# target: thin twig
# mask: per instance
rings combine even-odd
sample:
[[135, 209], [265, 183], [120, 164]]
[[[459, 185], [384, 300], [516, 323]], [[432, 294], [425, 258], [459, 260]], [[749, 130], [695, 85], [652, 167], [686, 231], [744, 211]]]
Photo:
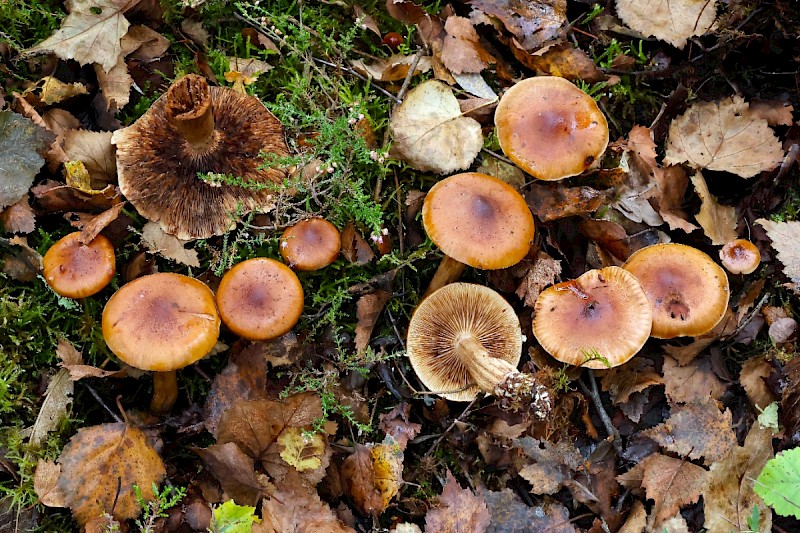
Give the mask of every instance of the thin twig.
[[104, 401], [93, 387], [82, 381], [83, 384], [98, 402], [118, 423], [124, 422]]
[[587, 369], [591, 388], [587, 387], [581, 380], [578, 383], [583, 392], [591, 398], [607, 432], [613, 438], [612, 443], [617, 454], [621, 457], [623, 453], [621, 442], [621, 438], [619, 432], [612, 422], [602, 403], [602, 400], [600, 396], [594, 374], [592, 369]]
[[478, 401], [478, 397], [474, 398], [464, 410], [437, 439], [428, 450], [423, 457], [429, 457], [433, 452], [454, 427], [459, 422], [468, 415], [473, 405]]

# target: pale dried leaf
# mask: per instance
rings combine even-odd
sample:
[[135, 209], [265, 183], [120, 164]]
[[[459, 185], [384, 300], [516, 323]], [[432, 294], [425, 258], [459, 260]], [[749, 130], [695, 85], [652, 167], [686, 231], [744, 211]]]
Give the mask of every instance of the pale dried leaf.
[[102, 185], [115, 182], [117, 173], [115, 151], [111, 142], [112, 132], [96, 132], [84, 130], [71, 130], [65, 133], [63, 148], [69, 160], [83, 162], [96, 188], [102, 188]]
[[362, 27], [362, 29], [369, 30], [379, 37], [383, 37], [381, 31], [377, 23], [373, 17], [366, 13], [362, 7], [356, 4], [352, 6], [356, 22], [356, 24]]
[[425, 520], [425, 533], [482, 533], [488, 528], [491, 518], [485, 502], [481, 495], [476, 496], [467, 488], [463, 490], [452, 474], [448, 470], [443, 491], [439, 498], [438, 506], [427, 512]]
[[780, 142], [765, 120], [757, 117], [751, 112], [747, 103], [739, 95], [716, 102], [703, 102], [695, 104], [670, 124], [665, 164], [676, 164], [687, 162], [691, 167], [730, 172], [746, 179], [765, 171], [769, 171], [780, 165], [784, 154]]
[[62, 418], [67, 415], [67, 408], [73, 399], [74, 387], [74, 382], [70, 380], [68, 370], [60, 369], [51, 379], [47, 388], [44, 399], [30, 433], [29, 443], [33, 445], [39, 445], [43, 443], [48, 433], [57, 429]]
[[690, 178], [702, 203], [700, 211], [695, 218], [711, 241], [712, 245], [723, 245], [738, 238], [736, 231], [737, 217], [735, 208], [731, 206], [724, 206], [718, 203], [716, 198], [710, 193], [704, 178], [699, 171]]
[[766, 381], [772, 372], [773, 368], [763, 355], [759, 355], [745, 361], [742, 365], [741, 371], [739, 375], [739, 382], [745, 390], [751, 403], [761, 409], [765, 408], [772, 402], [777, 400], [768, 386], [767, 387]]
[[62, 22], [61, 28], [44, 41], [26, 51], [26, 53], [52, 52], [64, 60], [74, 59], [82, 65], [97, 63], [107, 72], [122, 59], [121, 39], [128, 31], [129, 23], [123, 15], [124, 11], [136, 4], [138, 0], [67, 0], [66, 6], [70, 13]]
[[640, 500], [634, 500], [633, 505], [624, 524], [617, 533], [643, 533], [645, 530], [647, 519], [647, 514], [643, 504]]
[[128, 104], [130, 97], [130, 92], [134, 82], [128, 71], [127, 64], [122, 59], [107, 72], [98, 64], [94, 64], [94, 69], [101, 94], [107, 108], [112, 111], [119, 110]]
[[677, 360], [669, 356], [664, 356], [663, 372], [666, 395], [672, 403], [682, 403], [694, 401], [701, 401], [710, 397], [718, 400], [726, 390], [724, 383], [712, 371], [710, 362], [707, 357], [698, 357], [685, 366], [680, 366]]
[[717, 7], [715, 0], [656, 0], [645, 2], [637, 0], [617, 0], [616, 5], [618, 15], [629, 27], [647, 36], [652, 36], [669, 43], [678, 48], [683, 48], [690, 37], [703, 35], [711, 29], [716, 18]]
[[764, 227], [772, 242], [772, 248], [777, 251], [777, 257], [784, 266], [783, 271], [786, 276], [796, 283], [800, 282], [800, 221], [780, 222], [775, 222], [765, 219], [759, 219], [755, 222]]
[[429, 80], [413, 89], [392, 116], [389, 127], [393, 137], [392, 156], [405, 161], [415, 169], [445, 174], [469, 167], [483, 146], [483, 137], [480, 124], [472, 118], [462, 116], [458, 102], [449, 87], [442, 83], [434, 80]]
[[772, 512], [753, 491], [754, 482], [769, 459], [773, 457], [772, 438], [772, 430], [762, 427], [757, 421], [751, 428], [747, 436], [743, 447], [735, 446], [727, 456], [711, 466], [703, 494], [705, 522], [704, 526], [709, 533], [728, 533], [732, 531], [749, 531], [748, 520], [756, 506], [759, 511], [759, 525], [755, 531], [771, 531]]
[[34, 490], [39, 498], [39, 502], [49, 507], [66, 507], [66, 494], [58, 488], [58, 480], [61, 474], [61, 466], [52, 461], [48, 461], [43, 459], [39, 459], [34, 476], [33, 483]]
[[475, 114], [482, 110], [488, 114], [493, 109], [491, 105], [498, 101], [499, 97], [479, 73], [472, 74], [453, 74], [454, 78], [463, 90], [479, 98], [467, 100], [460, 100], [459, 104], [463, 112], [471, 112]]
[[513, 490], [506, 488], [499, 492], [481, 490], [480, 495], [484, 498], [491, 517], [490, 523], [485, 533], [512, 533], [532, 532], [555, 533], [575, 533], [576, 529], [571, 523], [568, 509], [558, 502], [544, 498], [544, 503], [532, 507], [525, 504]]
[[58, 79], [52, 76], [46, 76], [40, 80], [39, 84], [41, 88], [40, 98], [45, 105], [50, 105], [64, 101], [75, 96], [89, 94], [86, 86], [79, 82], [73, 83], [65, 83]]
[[198, 254], [196, 250], [184, 248], [189, 241], [179, 239], [173, 235], [165, 233], [159, 224], [153, 222], [149, 222], [142, 228], [142, 237], [150, 250], [166, 258], [191, 267], [199, 267], [200, 265]]
[[561, 261], [554, 259], [544, 252], [540, 251], [537, 255], [535, 262], [532, 267], [528, 269], [516, 290], [516, 294], [519, 298], [523, 299], [526, 306], [533, 308], [539, 295], [544, 288], [554, 284], [561, 274]]
[[787, 102], [776, 100], [755, 100], [750, 103], [750, 110], [754, 115], [767, 121], [770, 126], [791, 126], [793, 122], [793, 113], [794, 109], [792, 105]]
[[0, 209], [14, 204], [24, 197], [33, 183], [34, 177], [45, 162], [42, 154], [52, 141], [53, 135], [42, 127], [35, 124], [30, 120], [10, 111], [0, 111]]

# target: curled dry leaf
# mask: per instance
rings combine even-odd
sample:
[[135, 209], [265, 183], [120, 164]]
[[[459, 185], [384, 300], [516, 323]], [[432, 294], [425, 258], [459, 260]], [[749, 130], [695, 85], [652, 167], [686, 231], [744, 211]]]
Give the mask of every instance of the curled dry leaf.
[[680, 456], [692, 459], [704, 458], [707, 465], [720, 460], [727, 456], [737, 442], [732, 427], [732, 417], [730, 409], [721, 414], [714, 400], [706, 399], [702, 401], [694, 401], [681, 406], [674, 407], [668, 420], [652, 428], [643, 431], [644, 435], [655, 441], [665, 449], [674, 452]]
[[37, 84], [41, 89], [40, 97], [43, 103], [47, 105], [58, 103], [78, 95], [89, 94], [86, 86], [79, 82], [73, 83], [65, 83], [58, 79], [52, 76], [46, 76], [40, 80]]
[[89, 173], [94, 188], [101, 188], [105, 185], [116, 181], [116, 162], [114, 148], [111, 143], [112, 132], [96, 132], [76, 129], [65, 132], [63, 148], [69, 161], [81, 161]]
[[525, 50], [533, 51], [550, 41], [560, 40], [564, 36], [567, 24], [566, 12], [567, 8], [567, 0], [535, 0], [527, 2], [520, 2], [513, 0], [469, 0], [474, 10], [470, 18], [481, 18], [481, 15], [499, 19]]
[[2, 271], [12, 279], [19, 281], [31, 282], [43, 271], [43, 259], [41, 255], [27, 244], [27, 237], [15, 236], [8, 240], [9, 245], [20, 247], [20, 249], [2, 256]]
[[614, 197], [614, 189], [599, 190], [588, 186], [566, 187], [559, 183], [532, 183], [525, 195], [526, 200], [533, 213], [544, 222], [590, 213], [611, 202]]
[[369, 447], [356, 443], [354, 452], [344, 460], [340, 467], [340, 473], [345, 490], [352, 499], [357, 509], [363, 514], [377, 516], [381, 514], [384, 509], [382, 496], [375, 480], [375, 471]]
[[33, 183], [34, 177], [46, 161], [42, 155], [53, 140], [54, 136], [43, 127], [34, 124], [31, 120], [10, 111], [0, 111], [0, 209], [14, 204], [24, 197]]
[[784, 154], [780, 142], [765, 120], [751, 112], [747, 103], [738, 95], [716, 102], [703, 102], [695, 104], [670, 124], [668, 142], [664, 164], [688, 163], [692, 167], [733, 173], [744, 178], [750, 178], [761, 172], [775, 169], [781, 163]]
[[125, 201], [113, 206], [109, 209], [90, 219], [81, 226], [81, 234], [79, 241], [83, 244], [87, 244], [93, 240], [101, 231], [118, 218], [121, 211], [125, 205]]
[[[771, 531], [772, 513], [760, 497], [755, 494], [753, 489], [755, 480], [769, 459], [773, 457], [772, 438], [772, 431], [755, 422], [748, 433], [743, 446], [734, 446], [727, 455], [711, 466], [703, 493], [705, 522], [704, 526], [709, 533], [728, 533], [732, 531]], [[749, 519], [754, 513], [754, 508], [758, 508], [758, 527], [752, 529], [749, 525]]]
[[44, 41], [24, 52], [30, 54], [44, 52], [52, 52], [64, 60], [74, 59], [82, 65], [97, 63], [108, 73], [122, 58], [121, 38], [128, 32], [129, 24], [122, 12], [133, 6], [131, 0], [92, 0], [86, 1], [68, 0], [66, 4], [69, 14], [62, 22], [61, 28]]
[[425, 524], [425, 533], [432, 533], [483, 533], [488, 528], [491, 518], [485, 501], [482, 496], [473, 494], [468, 488], [462, 489], [458, 482], [448, 470], [443, 491], [438, 500], [438, 505], [426, 513]]
[[370, 453], [372, 460], [375, 486], [380, 494], [382, 506], [382, 511], [386, 509], [391, 501], [397, 494], [403, 482], [402, 478], [404, 454], [391, 435], [387, 435], [382, 443], [374, 445], [370, 448]]
[[661, 375], [654, 371], [654, 361], [638, 355], [626, 364], [602, 372], [601, 383], [603, 390], [609, 392], [612, 403], [617, 405], [626, 403], [634, 393], [641, 392], [649, 387], [664, 383]]
[[14, 204], [7, 207], [0, 212], [0, 222], [4, 231], [8, 233], [23, 233], [25, 234], [33, 232], [36, 226], [36, 218], [30, 206], [27, 195]]
[[[45, 441], [48, 433], [57, 429], [61, 420], [67, 413], [67, 407], [71, 403], [74, 390], [74, 383], [70, 378], [70, 372], [66, 369], [62, 368], [50, 379], [45, 396], [36, 419], [30, 433], [29, 442], [34, 445], [38, 445]], [[83, 362], [79, 352], [67, 341], [62, 338], [58, 340], [56, 352], [59, 358], [66, 364], [82, 364]]]
[[420, 424], [410, 422], [409, 417], [411, 404], [405, 402], [401, 402], [393, 408], [390, 412], [380, 415], [380, 429], [392, 437], [401, 451], [405, 449], [409, 440], [413, 439], [418, 434], [422, 427]]
[[159, 224], [152, 222], [147, 222], [142, 229], [142, 237], [148, 247], [151, 251], [160, 255], [166, 258], [191, 267], [199, 268], [200, 264], [197, 250], [184, 248], [189, 241], [182, 240], [172, 235], [165, 233]]
[[520, 282], [516, 290], [516, 295], [523, 300], [526, 306], [533, 308], [539, 295], [544, 288], [554, 284], [561, 274], [561, 261], [554, 259], [544, 252], [539, 251], [532, 267], [528, 268], [524, 276]]
[[483, 137], [480, 124], [472, 118], [462, 116], [458, 102], [449, 87], [443, 83], [430, 79], [411, 90], [403, 102], [396, 110], [391, 118], [389, 126], [394, 141], [391, 152], [393, 156], [406, 162], [415, 169], [445, 174], [468, 168], [472, 163], [483, 145]]
[[703, 1], [693, 0], [657, 0], [646, 2], [641, 2], [637, 0], [617, 0], [616, 5], [618, 15], [629, 27], [647, 36], [652, 36], [669, 43], [678, 48], [682, 49], [690, 37], [702, 35], [709, 31], [712, 27], [716, 18], [717, 6], [714, 0]]
[[777, 399], [767, 385], [767, 380], [773, 371], [773, 366], [763, 355], [759, 355], [745, 361], [742, 365], [741, 371], [739, 375], [739, 382], [745, 390], [750, 402], [755, 406], [763, 410], [771, 403]]
[[793, 115], [794, 107], [787, 102], [776, 100], [756, 100], [750, 102], [750, 110], [754, 115], [767, 121], [770, 126], [791, 126], [793, 122]]
[[232, 442], [221, 444], [216, 444], [204, 449], [198, 449], [194, 450], [208, 466], [226, 493], [234, 500], [244, 505], [255, 505], [264, 494], [273, 488], [269, 482], [263, 476], [257, 476], [253, 458], [242, 451], [236, 443]]
[[495, 61], [491, 54], [481, 45], [478, 34], [469, 19], [457, 16], [449, 16], [446, 21], [444, 26], [446, 34], [442, 46], [441, 59], [445, 67], [453, 74], [477, 73], [486, 68]]
[[166, 471], [161, 458], [148, 441], [147, 436], [140, 429], [121, 423], [110, 423], [80, 429], [64, 448], [58, 461], [63, 468], [57, 487], [66, 494], [66, 502], [79, 524], [85, 524], [90, 520], [107, 512], [112, 514], [116, 519], [124, 520], [138, 517], [142, 510], [133, 487], [139, 487], [142, 498], [146, 501], [154, 500], [153, 485], [158, 485], [165, 477]]
[[375, 325], [381, 312], [392, 296], [391, 290], [388, 291], [380, 290], [369, 294], [362, 295], [357, 302], [357, 317], [358, 321], [355, 330], [355, 337], [354, 341], [357, 354], [362, 354], [369, 344], [369, 340]]
[[606, 75], [600, 71], [589, 56], [579, 48], [575, 47], [572, 43], [566, 42], [550, 46], [535, 53], [531, 53], [523, 49], [516, 40], [512, 40], [510, 47], [515, 57], [526, 66], [541, 75], [557, 76], [572, 80], [581, 80], [591, 83], [595, 83], [606, 80]]
[[723, 245], [737, 239], [736, 226], [737, 222], [736, 209], [731, 206], [724, 206], [718, 203], [717, 199], [710, 193], [705, 180], [699, 171], [690, 178], [702, 203], [700, 211], [695, 218], [711, 241], [712, 245]]
[[[384, 59], [378, 59], [371, 63], [365, 63], [361, 60], [355, 60], [351, 62], [352, 67], [358, 72], [381, 82], [387, 82], [403, 80], [407, 77], [410, 70], [416, 59], [414, 55], [408, 56], [396, 54]], [[431, 56], [421, 56], [417, 62], [413, 75], [418, 75], [424, 73], [429, 72], [432, 67]]]
[[784, 267], [783, 273], [795, 283], [800, 282], [800, 221], [780, 222], [776, 222], [765, 219], [759, 219], [755, 222], [762, 226], [766, 231], [772, 242], [772, 248], [777, 251], [777, 257]]

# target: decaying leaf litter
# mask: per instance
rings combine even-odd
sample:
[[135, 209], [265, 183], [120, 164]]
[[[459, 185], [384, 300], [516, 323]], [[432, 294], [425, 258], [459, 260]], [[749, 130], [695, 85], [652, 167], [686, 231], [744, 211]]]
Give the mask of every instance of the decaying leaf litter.
[[[796, 304], [800, 279], [798, 171], [798, 60], [790, 51], [800, 35], [800, 14], [791, 2], [510, 2], [231, 2], [212, 0], [9, 1], [0, 7], [0, 224], [0, 325], [0, 531], [428, 531], [796, 531], [799, 428]], [[533, 222], [509, 267], [491, 255], [509, 228], [495, 215], [491, 186], [517, 199]], [[479, 328], [466, 334], [458, 310], [469, 286], [497, 297], [512, 325], [481, 324], [478, 298], [465, 301]], [[433, 327], [414, 327], [410, 320], [432, 280], [451, 286], [437, 297], [450, 307]], [[134, 289], [146, 306], [118, 312], [124, 288]], [[456, 231], [433, 228], [431, 211], [446, 209]], [[467, 388], [436, 390], [446, 372], [457, 371]], [[334, 241], [296, 223], [327, 219]], [[421, 375], [421, 348], [432, 349], [434, 378]], [[111, 245], [115, 264], [104, 267], [94, 242]], [[437, 182], [451, 194], [457, 202], [425, 198]], [[491, 343], [500, 341], [516, 351], [501, 364]], [[480, 243], [477, 252], [455, 246], [458, 233]], [[286, 311], [269, 311], [272, 300], [287, 298], [299, 294]], [[615, 309], [636, 306], [638, 327]], [[619, 279], [629, 284], [624, 297], [610, 294]], [[591, 142], [574, 137], [584, 129], [601, 133]], [[597, 115], [567, 115], [586, 106]], [[181, 362], [149, 358], [166, 352]], [[198, 286], [201, 295], [171, 289]], [[194, 332], [176, 343], [180, 328]]]

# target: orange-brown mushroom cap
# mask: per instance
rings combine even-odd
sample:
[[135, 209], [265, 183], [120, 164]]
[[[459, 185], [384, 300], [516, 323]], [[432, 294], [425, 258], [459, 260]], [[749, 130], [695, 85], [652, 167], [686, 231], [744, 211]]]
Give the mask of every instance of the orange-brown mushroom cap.
[[498, 138], [503, 152], [524, 171], [541, 180], [556, 180], [580, 174], [592, 165], [603, 153], [607, 147], [609, 136], [607, 120], [592, 98], [566, 79], [552, 76], [540, 76], [523, 80], [510, 88], [503, 96], [495, 113], [495, 121]]
[[638, 279], [653, 308], [653, 326], [651, 335], [656, 338], [667, 339], [682, 336], [697, 336], [706, 333], [715, 327], [726, 313], [729, 296], [729, 283], [725, 271], [706, 254], [692, 247], [674, 243], [666, 243], [645, 247], [631, 255], [623, 267]]
[[513, 187], [494, 177], [479, 173], [463, 173], [451, 176], [436, 183], [427, 194], [422, 209], [424, 227], [431, 240], [448, 256], [462, 263], [481, 269], [497, 269], [509, 267], [521, 261], [529, 251], [535, 232], [533, 216], [525, 200]]
[[144, 370], [164, 372], [177, 370], [197, 361], [209, 353], [217, 342], [220, 326], [220, 319], [216, 309], [213, 292], [204, 284], [198, 280], [174, 273], [157, 273], [138, 278], [121, 287], [109, 300], [104, 309], [102, 319], [102, 331], [107, 344], [114, 354], [129, 365]]
[[301, 221], [287, 229], [282, 235], [280, 247], [281, 255], [290, 267], [302, 271], [311, 271], [321, 269], [331, 264], [338, 258], [341, 247], [341, 240], [339, 231], [333, 224], [323, 218], [313, 218]]
[[760, 252], [756, 246], [750, 241], [743, 239], [737, 239], [724, 245], [719, 254], [721, 260], [724, 267], [733, 274], [749, 274], [756, 270], [760, 264], [761, 258]]
[[552, 286], [540, 293], [535, 305], [533, 325], [534, 335], [545, 350], [558, 360], [573, 365], [601, 369], [618, 366], [630, 360], [643, 346], [650, 334], [652, 322], [652, 308], [644, 292], [634, 276], [621, 268], [612, 266], [597, 270], [588, 271], [576, 279]]
[[512, 366], [516, 366], [521, 356], [522, 338], [519, 320], [510, 304], [500, 295], [487, 287], [465, 283], [452, 283], [436, 291], [417, 307], [410, 322], [407, 337], [407, 355], [421, 382], [432, 391], [450, 400], [459, 401], [472, 401], [480, 391], [474, 384], [467, 365], [458, 357], [456, 347], [461, 338], [472, 336], [487, 350], [489, 356], [505, 360]]
[[115, 273], [115, 258], [113, 245], [104, 235], [98, 235], [91, 241], [86, 244], [80, 243], [81, 232], [74, 232], [60, 239], [48, 249], [43, 258], [43, 275], [49, 286], [59, 295], [71, 298], [83, 298], [96, 294], [109, 284]]
[[295, 273], [285, 265], [275, 260], [267, 258], [254, 258], [242, 262], [236, 265], [223, 276], [217, 291], [217, 304], [223, 321], [236, 335], [251, 340], [265, 340], [278, 337], [288, 332], [298, 322], [303, 310], [304, 296], [301, 284]]
[[258, 99], [226, 88], [212, 87], [200, 76], [188, 75], [175, 81], [166, 94], [160, 98], [131, 126], [114, 132], [111, 143], [115, 144], [120, 190], [145, 218], [158, 223], [164, 231], [181, 239], [205, 238], [226, 233], [236, 224], [232, 214], [269, 210], [272, 206], [273, 191], [268, 188], [247, 188], [221, 183], [208, 183], [198, 177], [198, 173], [236, 176], [256, 185], [281, 182], [286, 174], [278, 168], [264, 168], [260, 153], [271, 153], [283, 156], [288, 154], [281, 123]]

